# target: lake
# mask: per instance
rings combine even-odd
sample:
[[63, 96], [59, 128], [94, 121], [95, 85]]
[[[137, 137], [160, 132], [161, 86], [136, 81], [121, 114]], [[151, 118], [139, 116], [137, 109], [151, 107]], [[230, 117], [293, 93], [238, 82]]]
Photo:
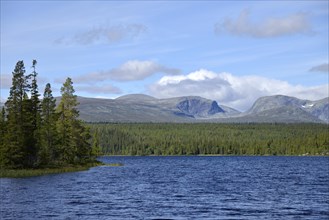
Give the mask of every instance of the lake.
[[189, 157], [103, 157], [99, 159], [106, 163], [123, 163], [125, 166], [115, 167], [104, 166], [92, 168], [88, 171], [58, 174], [18, 179], [1, 178], [1, 212], [0, 219], [150, 219], [329, 219], [329, 157], [226, 157], [222, 156], [204, 157], [191, 156]]

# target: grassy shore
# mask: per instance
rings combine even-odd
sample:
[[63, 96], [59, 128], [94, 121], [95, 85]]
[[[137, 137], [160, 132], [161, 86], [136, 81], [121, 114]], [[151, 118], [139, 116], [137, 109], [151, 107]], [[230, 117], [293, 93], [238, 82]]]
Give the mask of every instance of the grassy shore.
[[87, 170], [91, 168], [92, 167], [104, 165], [102, 162], [95, 161], [97, 162], [89, 163], [84, 165], [70, 166], [54, 168], [49, 168], [29, 169], [0, 169], [0, 178], [21, 178], [28, 177], [45, 175], [50, 174], [54, 174], [70, 172], [74, 172]]

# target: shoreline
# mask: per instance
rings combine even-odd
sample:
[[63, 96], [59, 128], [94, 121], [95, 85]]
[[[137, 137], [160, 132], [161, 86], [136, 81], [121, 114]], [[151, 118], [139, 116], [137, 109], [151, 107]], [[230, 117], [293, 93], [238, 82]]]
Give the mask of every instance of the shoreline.
[[329, 157], [329, 154], [314, 154], [316, 155], [311, 154], [293, 155], [272, 155], [268, 154], [264, 155], [236, 155], [230, 154], [232, 155], [226, 154], [207, 154], [187, 155], [114, 155], [106, 154], [104, 155], [100, 155], [97, 157]]
[[104, 165], [102, 162], [98, 161], [97, 162], [89, 163], [84, 165], [68, 166], [56, 168], [48, 168], [28, 169], [0, 169], [0, 178], [22, 178], [39, 176], [55, 174], [84, 171], [89, 170], [90, 168]]

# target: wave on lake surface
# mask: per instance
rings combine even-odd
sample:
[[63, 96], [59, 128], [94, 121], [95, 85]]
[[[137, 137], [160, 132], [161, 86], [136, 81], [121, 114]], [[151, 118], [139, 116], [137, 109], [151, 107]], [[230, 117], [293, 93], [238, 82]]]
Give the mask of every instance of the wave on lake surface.
[[266, 218], [273, 219], [329, 219], [329, 157], [100, 157], [104, 163], [121, 163], [125, 166], [102, 166], [93, 168], [88, 171], [50, 175], [19, 179], [9, 179], [5, 178], [0, 180], [1, 190], [0, 198], [1, 204], [1, 219], [262, 219]]

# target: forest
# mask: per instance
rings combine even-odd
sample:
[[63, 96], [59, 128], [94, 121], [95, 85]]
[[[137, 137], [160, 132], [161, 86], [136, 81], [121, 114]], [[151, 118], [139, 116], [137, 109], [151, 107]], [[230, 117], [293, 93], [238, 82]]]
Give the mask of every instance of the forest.
[[42, 100], [38, 90], [36, 66], [37, 61], [33, 60], [31, 69], [32, 73], [26, 74], [25, 66], [23, 61], [18, 61], [13, 72], [12, 85], [8, 99], [2, 109], [0, 119], [0, 161], [1, 169], [19, 169], [34, 168], [57, 167], [64, 167], [70, 165], [81, 165], [91, 162], [95, 160], [91, 146], [91, 138], [88, 127], [85, 126], [83, 122], [78, 119], [79, 115], [77, 108], [78, 103], [72, 80], [67, 78], [61, 89], [61, 100], [57, 105], [52, 93], [51, 85], [48, 83], [45, 87]]
[[87, 124], [79, 119], [78, 103], [71, 77], [67, 78], [60, 90], [61, 96], [58, 104], [52, 94], [52, 89], [49, 82], [45, 87], [42, 99], [38, 90], [36, 66], [37, 61], [33, 60], [30, 74], [27, 75], [23, 61], [18, 61], [13, 72], [12, 85], [8, 99], [2, 109], [0, 117], [0, 163], [1, 169], [20, 169], [33, 168], [64, 167], [68, 165], [78, 165], [95, 162], [96, 156], [103, 155], [325, 155], [329, 156], [329, 132], [327, 124], [237, 124], [213, 123], [178, 124], [172, 123], [138, 123], [122, 124], [109, 123]]
[[329, 155], [329, 133], [328, 125], [322, 124], [219, 124], [213, 123], [191, 124], [176, 124], [170, 123], [158, 124], [154, 123], [134, 124], [89, 124], [93, 138], [93, 145], [99, 154], [114, 155], [325, 155]]

